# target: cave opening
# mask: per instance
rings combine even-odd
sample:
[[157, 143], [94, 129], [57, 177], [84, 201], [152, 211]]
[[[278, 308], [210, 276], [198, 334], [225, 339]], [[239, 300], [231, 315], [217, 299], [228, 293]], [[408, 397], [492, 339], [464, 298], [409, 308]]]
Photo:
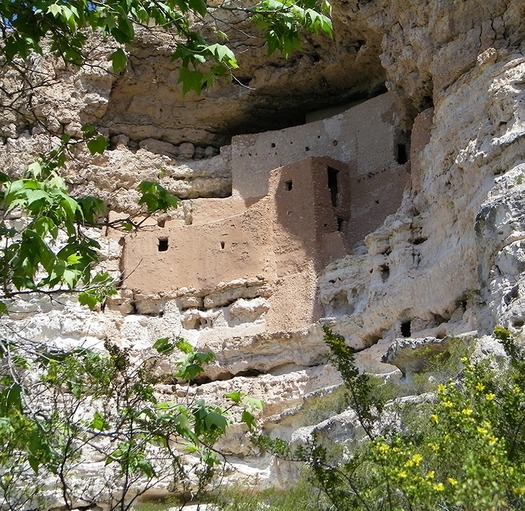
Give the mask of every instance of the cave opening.
[[401, 333], [403, 337], [410, 337], [411, 335], [411, 321], [409, 320], [401, 323]]

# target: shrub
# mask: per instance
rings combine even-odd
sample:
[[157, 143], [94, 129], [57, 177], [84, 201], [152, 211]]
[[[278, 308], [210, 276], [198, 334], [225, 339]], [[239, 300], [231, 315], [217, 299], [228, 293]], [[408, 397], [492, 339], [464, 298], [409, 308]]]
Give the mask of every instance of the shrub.
[[489, 360], [473, 362], [467, 357], [461, 358], [462, 369], [456, 378], [440, 384], [431, 400], [417, 404], [388, 403], [377, 397], [371, 377], [356, 370], [352, 350], [346, 346], [344, 338], [326, 329], [324, 337], [332, 352], [331, 358], [341, 372], [347, 391], [348, 403], [355, 411], [366, 440], [355, 442], [343, 455], [333, 456], [330, 447], [314, 436], [310, 445], [296, 449], [265, 439], [262, 443], [278, 454], [304, 461], [313, 471], [312, 482], [323, 491], [334, 509], [343, 511], [354, 510], [423, 511], [448, 510], [465, 511], [520, 510], [525, 507], [525, 354], [506, 330], [498, 328], [494, 334], [502, 342], [509, 359], [503, 365]]

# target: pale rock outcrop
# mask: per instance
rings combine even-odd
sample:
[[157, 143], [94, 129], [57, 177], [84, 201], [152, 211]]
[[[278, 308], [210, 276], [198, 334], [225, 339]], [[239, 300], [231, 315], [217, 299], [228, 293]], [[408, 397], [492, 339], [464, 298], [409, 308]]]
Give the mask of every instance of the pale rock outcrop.
[[[410, 164], [410, 178], [393, 210], [359, 240], [345, 256], [316, 271], [317, 286], [310, 299], [322, 312], [320, 321], [346, 336], [360, 367], [395, 381], [421, 366], [414, 348], [427, 341], [440, 348], [457, 335], [480, 336], [478, 353], [502, 353], [489, 333], [499, 323], [520, 335], [525, 324], [525, 220], [524, 216], [525, 64], [525, 5], [521, 0], [416, 2], [334, 1], [335, 46], [313, 39], [306, 40], [305, 53], [285, 62], [274, 56], [267, 60], [250, 40], [238, 42], [239, 48], [254, 50], [241, 54], [241, 82], [254, 89], [222, 83], [199, 98], [182, 99], [176, 85], [176, 68], [168, 59], [168, 47], [143, 38], [132, 51], [129, 68], [119, 77], [97, 70], [52, 69], [55, 92], [46, 103], [47, 85], [35, 92], [37, 113], [53, 132], [50, 139], [30, 118], [10, 110], [0, 124], [0, 161], [12, 173], [55, 140], [62, 127], [76, 137], [81, 122], [93, 122], [112, 139], [111, 151], [92, 159], [83, 151], [66, 171], [78, 194], [92, 193], [106, 199], [116, 211], [136, 210], [137, 193], [133, 189], [142, 179], [155, 180], [187, 200], [179, 212], [158, 221], [190, 226], [210, 224], [221, 207], [225, 218], [239, 217], [247, 206], [241, 198], [221, 199], [232, 193], [230, 136], [300, 123], [308, 110], [372, 96], [385, 85], [406, 106], [398, 124]], [[107, 303], [105, 311], [89, 312], [65, 299], [60, 307], [35, 297], [16, 302], [16, 313], [1, 327], [46, 342], [52, 340], [62, 347], [77, 344], [100, 346], [107, 337], [141, 358], [160, 336], [186, 336], [194, 346], [215, 351], [216, 359], [192, 393], [221, 401], [223, 393], [240, 389], [266, 401], [262, 422], [270, 433], [300, 441], [315, 427], [316, 420], [305, 412], [309, 403], [326, 400], [341, 385], [340, 377], [328, 361], [320, 324], [286, 330], [267, 329], [268, 304], [274, 290], [267, 280], [240, 274], [204, 289], [188, 288], [164, 293], [125, 289]], [[251, 476], [282, 483], [294, 470], [257, 454], [246, 442], [245, 430], [233, 429], [223, 448], [239, 456], [235, 463]], [[343, 412], [319, 426], [339, 439], [352, 435], [351, 412]], [[120, 246], [116, 237], [109, 237], [102, 265], [121, 278]], [[397, 343], [397, 357], [382, 359], [392, 343]], [[159, 368], [167, 374], [173, 371], [173, 359]], [[175, 385], [161, 391], [176, 396], [181, 390]], [[71, 104], [59, 98], [73, 96]]]

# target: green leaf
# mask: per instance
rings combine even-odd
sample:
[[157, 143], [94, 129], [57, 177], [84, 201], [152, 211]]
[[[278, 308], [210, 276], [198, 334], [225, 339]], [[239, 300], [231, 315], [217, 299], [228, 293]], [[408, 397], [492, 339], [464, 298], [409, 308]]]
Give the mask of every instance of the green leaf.
[[63, 273], [62, 278], [63, 281], [68, 285], [69, 289], [73, 289], [74, 287], [78, 281], [81, 274], [81, 272], [77, 270], [66, 269]]
[[113, 72], [118, 74], [126, 68], [127, 62], [127, 54], [120, 48], [110, 54], [108, 58], [112, 63]]
[[99, 412], [95, 412], [93, 416], [93, 418], [90, 424], [91, 428], [96, 430], [101, 431], [108, 429], [109, 426], [105, 419]]
[[186, 354], [193, 354], [194, 350], [190, 343], [184, 339], [180, 338], [178, 338], [176, 344], [177, 349], [182, 352]]
[[4, 302], [0, 301], [0, 316], [6, 315], [9, 313], [7, 305]]
[[86, 144], [91, 154], [92, 155], [105, 153], [104, 152], [109, 145], [107, 140], [104, 136], [101, 135], [93, 139], [87, 141]]
[[98, 135], [98, 133], [94, 125], [88, 124], [84, 124], [81, 129], [84, 135], [84, 137], [88, 138], [92, 138]]
[[148, 212], [162, 211], [166, 211], [171, 208], [175, 208], [178, 206], [179, 200], [175, 195], [171, 194], [163, 187], [157, 183], [149, 181], [142, 181], [138, 187], [139, 190], [142, 194], [138, 204], [145, 204]]
[[150, 478], [153, 478], [156, 474], [154, 469], [152, 465], [149, 461], [145, 460], [141, 460], [137, 462], [136, 467], [139, 470], [145, 475]]
[[215, 411], [210, 411], [205, 417], [204, 421], [207, 428], [213, 431], [215, 430], [221, 433], [225, 432], [228, 425], [228, 421], [226, 417], [222, 414]]
[[248, 396], [243, 399], [243, 402], [246, 407], [251, 410], [263, 410], [264, 406], [264, 404], [262, 400], [249, 396]]
[[182, 365], [178, 372], [176, 373], [177, 377], [181, 379], [186, 381], [190, 381], [194, 380], [197, 376], [203, 372], [202, 366], [195, 364], [186, 364]]
[[190, 8], [191, 9], [196, 12], [202, 16], [205, 16], [207, 13], [207, 5], [206, 0], [188, 0], [188, 4]]
[[224, 397], [229, 399], [238, 404], [240, 403], [244, 395], [244, 394], [238, 391], [233, 391], [235, 392], [228, 393], [224, 395]]
[[256, 426], [256, 420], [254, 416], [249, 411], [245, 410], [244, 410], [241, 417], [241, 421], [245, 423], [247, 426], [249, 430], [253, 430]]
[[7, 403], [9, 408], [13, 409], [22, 410], [22, 389], [20, 384], [13, 382], [7, 390], [5, 397]]
[[79, 295], [78, 300], [81, 305], [86, 305], [90, 310], [94, 310], [94, 309], [99, 302], [99, 300], [95, 294], [90, 290], [87, 291], [83, 292], [82, 291]]
[[40, 177], [42, 173], [42, 169], [41, 164], [37, 162], [33, 162], [27, 167], [26, 172], [27, 175], [30, 176], [37, 178], [41, 178]]
[[219, 62], [223, 63], [232, 68], [239, 68], [234, 54], [232, 50], [226, 46], [216, 43], [217, 44], [209, 45], [208, 49], [216, 59]]
[[58, 17], [61, 15], [62, 11], [62, 7], [61, 5], [53, 4], [49, 6], [48, 11], [48, 12], [52, 14], [56, 17]]
[[170, 337], [158, 338], [153, 345], [153, 349], [155, 349], [158, 353], [164, 355], [168, 355], [174, 351], [176, 344], [170, 341]]
[[194, 91], [197, 95], [201, 95], [205, 75], [201, 72], [197, 70], [186, 67], [181, 67], [179, 72], [179, 76], [178, 83], [182, 83], [183, 95], [186, 95], [189, 91]]

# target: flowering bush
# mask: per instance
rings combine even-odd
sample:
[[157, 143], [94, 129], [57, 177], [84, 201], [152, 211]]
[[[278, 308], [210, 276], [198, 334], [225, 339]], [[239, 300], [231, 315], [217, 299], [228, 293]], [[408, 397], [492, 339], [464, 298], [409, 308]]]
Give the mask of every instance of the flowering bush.
[[[473, 362], [467, 357], [461, 359], [462, 367], [458, 377], [438, 386], [433, 399], [416, 405], [412, 402], [399, 408], [378, 399], [370, 379], [355, 369], [352, 351], [346, 345], [343, 337], [325, 329], [325, 338], [332, 351], [333, 360], [340, 370], [347, 388], [349, 405], [354, 409], [368, 441], [357, 441], [344, 457], [331, 455], [328, 447], [314, 438], [311, 447], [286, 453], [306, 462], [314, 474], [313, 481], [326, 495], [335, 510], [433, 511], [437, 510], [474, 511], [525, 510], [525, 354], [505, 329], [497, 328], [494, 335], [504, 344], [508, 359], [497, 367], [494, 360]], [[387, 414], [398, 416], [396, 421], [388, 420]]]

